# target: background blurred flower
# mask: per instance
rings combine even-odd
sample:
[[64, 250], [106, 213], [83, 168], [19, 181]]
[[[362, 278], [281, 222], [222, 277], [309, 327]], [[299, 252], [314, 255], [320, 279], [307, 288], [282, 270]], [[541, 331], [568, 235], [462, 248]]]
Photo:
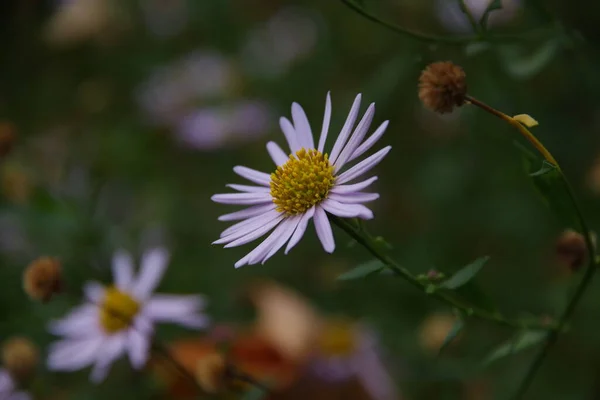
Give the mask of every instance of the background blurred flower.
[[[472, 32], [472, 28], [466, 16], [460, 9], [459, 1], [436, 0], [435, 5], [436, 16], [442, 25], [447, 29], [454, 32]], [[509, 22], [516, 16], [521, 6], [521, 0], [502, 0], [502, 9], [494, 11], [490, 14], [488, 21], [488, 27], [500, 26]], [[478, 22], [492, 0], [465, 0], [466, 5]]]
[[5, 400], [29, 400], [32, 398], [29, 393], [17, 390], [15, 382], [6, 369], [0, 369], [0, 399]]
[[286, 73], [294, 64], [307, 58], [313, 51], [318, 41], [319, 27], [317, 23], [317, 15], [308, 9], [295, 6], [290, 6], [281, 9], [276, 13], [262, 26], [250, 32], [241, 52], [243, 62], [248, 72], [254, 75], [274, 77], [278, 77]]
[[39, 360], [39, 351], [37, 347], [32, 341], [27, 338], [18, 336], [10, 338], [2, 344], [2, 362], [4, 367], [14, 379], [22, 383], [33, 376], [38, 366]]

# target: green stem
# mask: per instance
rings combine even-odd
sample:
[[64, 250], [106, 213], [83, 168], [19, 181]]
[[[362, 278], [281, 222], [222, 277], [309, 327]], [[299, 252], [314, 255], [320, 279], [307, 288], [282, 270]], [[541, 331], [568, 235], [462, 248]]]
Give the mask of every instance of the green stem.
[[521, 134], [543, 155], [545, 159], [557, 168], [563, 181], [584, 236], [588, 255], [587, 256], [588, 264], [584, 275], [570, 300], [559, 318], [556, 329], [549, 331], [544, 345], [533, 361], [515, 395], [514, 399], [519, 399], [524, 396], [552, 347], [556, 342], [560, 333], [566, 325], [586, 290], [594, 277], [597, 268], [595, 250], [591, 238], [591, 232], [586, 224], [585, 219], [576, 199], [574, 192], [556, 160], [549, 151], [524, 125], [507, 115], [470, 96], [466, 96], [466, 100], [472, 104], [497, 117], [507, 122], [518, 129]]
[[363, 8], [353, 0], [341, 0], [345, 5], [365, 18], [378, 24], [392, 31], [419, 41], [429, 43], [438, 43], [450, 45], [462, 45], [478, 41], [493, 42], [511, 42], [523, 40], [526, 36], [537, 36], [541, 33], [545, 34], [554, 29], [542, 28], [538, 28], [528, 31], [515, 34], [493, 35], [487, 35], [483, 37], [479, 35], [459, 36], [442, 36], [430, 34], [411, 29], [394, 24], [381, 19]]
[[[425, 293], [427, 290], [427, 285], [419, 280], [407, 270], [382, 251], [378, 243], [372, 238], [344, 219], [333, 216], [331, 216], [333, 222], [360, 244], [375, 257], [381, 261], [390, 270], [396, 275], [401, 277], [409, 283]], [[541, 322], [531, 322], [531, 320], [511, 319], [505, 317], [497, 313], [493, 313], [458, 300], [448, 293], [440, 290], [434, 290], [430, 295], [454, 308], [458, 309], [466, 315], [472, 316], [480, 319], [492, 321], [498, 324], [519, 329], [532, 329], [549, 330], [553, 331], [559, 328], [552, 324], [545, 324]]]

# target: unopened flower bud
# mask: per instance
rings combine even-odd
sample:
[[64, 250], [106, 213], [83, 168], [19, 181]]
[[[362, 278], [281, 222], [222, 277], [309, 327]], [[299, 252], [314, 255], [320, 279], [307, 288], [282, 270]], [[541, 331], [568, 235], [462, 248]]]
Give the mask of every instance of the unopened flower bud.
[[215, 352], [202, 357], [197, 363], [195, 373], [195, 377], [199, 385], [208, 393], [218, 393], [224, 389], [227, 369], [225, 358], [219, 353]]
[[559, 263], [567, 267], [573, 272], [575, 272], [582, 268], [587, 261], [587, 256], [588, 252], [586, 242], [583, 235], [573, 230], [566, 230], [561, 234], [556, 242], [555, 247], [556, 256]]
[[16, 136], [15, 129], [14, 125], [8, 122], [0, 122], [0, 157], [3, 157], [10, 153], [13, 147], [15, 140]]
[[2, 346], [1, 352], [3, 365], [13, 378], [17, 380], [22, 381], [32, 376], [38, 366], [39, 358], [38, 348], [28, 339], [21, 337], [14, 337], [5, 342]]
[[40, 257], [32, 262], [26, 269], [23, 276], [23, 286], [25, 291], [32, 299], [44, 302], [49, 301], [53, 295], [60, 292], [62, 287], [62, 270], [60, 262], [57, 259], [49, 257]]
[[466, 78], [465, 72], [461, 67], [450, 62], [436, 62], [427, 66], [420, 76], [419, 81], [419, 98], [426, 107], [441, 114], [451, 112], [455, 107], [459, 107], [464, 104], [467, 91]]

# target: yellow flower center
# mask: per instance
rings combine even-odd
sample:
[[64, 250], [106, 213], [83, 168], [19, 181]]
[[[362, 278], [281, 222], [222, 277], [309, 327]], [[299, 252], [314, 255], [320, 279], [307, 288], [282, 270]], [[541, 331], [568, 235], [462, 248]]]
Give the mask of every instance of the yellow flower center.
[[100, 323], [105, 332], [112, 334], [128, 328], [140, 309], [139, 303], [126, 293], [119, 290], [113, 286], [106, 289], [105, 296], [101, 305], [100, 314]]
[[277, 211], [284, 212], [289, 215], [295, 215], [303, 213], [315, 205], [326, 199], [330, 189], [333, 187], [335, 178], [328, 156], [314, 149], [307, 150], [301, 149], [294, 155], [292, 154], [284, 165], [277, 167], [276, 171], [271, 174], [270, 191], [273, 201], [277, 206]]
[[347, 356], [353, 353], [356, 348], [356, 332], [353, 325], [349, 322], [345, 321], [335, 321], [333, 322], [329, 322], [325, 325], [319, 338], [319, 342], [318, 344], [322, 354], [329, 356]]

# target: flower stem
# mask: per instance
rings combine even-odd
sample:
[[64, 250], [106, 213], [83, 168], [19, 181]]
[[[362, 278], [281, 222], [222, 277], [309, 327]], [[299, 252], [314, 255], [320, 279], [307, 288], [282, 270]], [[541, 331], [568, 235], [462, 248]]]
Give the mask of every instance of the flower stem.
[[419, 280], [411, 273], [382, 251], [379, 244], [370, 236], [346, 220], [335, 216], [331, 216], [332, 221], [366, 249], [396, 275], [401, 277], [408, 282], [420, 290], [430, 294], [437, 299], [461, 311], [466, 315], [485, 320], [489, 320], [501, 325], [519, 329], [533, 329], [554, 331], [558, 329], [558, 326], [554, 324], [545, 324], [541, 322], [532, 322], [531, 320], [513, 319], [509, 319], [498, 313], [494, 313], [462, 301], [458, 300], [448, 293], [441, 290], [435, 290], [432, 292], [427, 292], [427, 285]]
[[577, 202], [573, 189], [561, 169], [558, 163], [552, 155], [540, 141], [523, 125], [513, 118], [470, 96], [466, 96], [466, 100], [472, 104], [516, 127], [519, 131], [543, 156], [548, 161], [560, 172], [560, 176], [563, 181], [586, 242], [588, 264], [583, 277], [577, 287], [575, 292], [567, 304], [558, 321], [556, 328], [548, 332], [544, 345], [534, 359], [515, 395], [514, 399], [519, 399], [523, 397], [532, 383], [535, 376], [549, 352], [551, 348], [556, 342], [560, 333], [567, 323], [592, 280], [596, 272], [597, 268], [594, 246], [591, 239], [591, 232], [588, 227], [580, 207]]
[[470, 104], [474, 105], [495, 116], [505, 121], [519, 130], [519, 131], [542, 155], [547, 161], [560, 170], [558, 163], [552, 155], [538, 139], [523, 125], [518, 121], [511, 117], [474, 98], [470, 96], [466, 96], [465, 98]]
[[451, 45], [463, 45], [478, 41], [489, 42], [509, 42], [521, 40], [528, 36], [536, 36], [541, 33], [546, 33], [554, 29], [538, 28], [523, 32], [514, 34], [494, 35], [487, 35], [484, 37], [480, 35], [458, 36], [440, 36], [426, 33], [400, 26], [383, 20], [366, 10], [354, 0], [341, 0], [345, 5], [365, 18], [387, 28], [388, 29], [400, 34], [422, 42], [431, 43], [435, 43]]

